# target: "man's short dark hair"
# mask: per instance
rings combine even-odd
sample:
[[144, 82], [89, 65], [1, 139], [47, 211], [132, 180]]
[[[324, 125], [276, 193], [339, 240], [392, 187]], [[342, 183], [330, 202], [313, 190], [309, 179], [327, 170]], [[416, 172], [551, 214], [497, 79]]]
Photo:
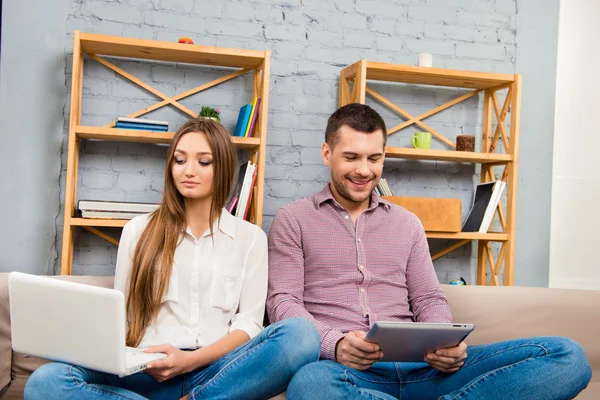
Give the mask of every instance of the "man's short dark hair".
[[338, 131], [342, 126], [347, 125], [357, 131], [367, 133], [372, 133], [378, 130], [382, 130], [384, 138], [384, 148], [387, 140], [387, 135], [386, 126], [384, 120], [375, 110], [368, 106], [358, 103], [352, 103], [341, 107], [337, 110], [329, 117], [325, 135], [325, 141], [332, 149], [338, 141]]

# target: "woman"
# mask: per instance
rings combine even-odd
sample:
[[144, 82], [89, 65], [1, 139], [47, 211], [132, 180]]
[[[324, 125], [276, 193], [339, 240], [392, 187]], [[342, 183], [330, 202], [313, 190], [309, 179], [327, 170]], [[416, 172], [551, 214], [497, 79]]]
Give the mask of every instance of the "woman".
[[284, 391], [293, 374], [302, 366], [318, 359], [320, 348], [319, 334], [311, 323], [304, 319], [291, 319], [274, 324], [261, 331], [267, 288], [267, 242], [265, 233], [256, 226], [231, 215], [223, 208], [231, 191], [236, 165], [236, 150], [227, 131], [219, 123], [206, 119], [193, 119], [184, 124], [176, 133], [168, 150], [163, 198], [157, 212], [132, 219], [125, 225], [119, 245], [115, 277], [115, 289], [122, 291], [127, 301], [128, 319], [127, 346], [143, 348], [150, 353], [166, 353], [168, 358], [150, 363], [144, 372], [121, 378], [108, 374], [60, 363], [47, 364], [35, 371], [26, 384], [25, 398], [135, 399], [224, 398], [231, 399], [268, 398]]

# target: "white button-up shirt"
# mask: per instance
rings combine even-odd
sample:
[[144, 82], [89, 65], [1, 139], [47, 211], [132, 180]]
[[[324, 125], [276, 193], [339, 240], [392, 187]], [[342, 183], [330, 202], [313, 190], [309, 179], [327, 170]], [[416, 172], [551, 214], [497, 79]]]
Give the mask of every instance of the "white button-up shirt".
[[[199, 348], [215, 342], [233, 330], [243, 330], [252, 338], [262, 330], [268, 277], [267, 240], [265, 233], [257, 226], [235, 217], [223, 209], [219, 223], [215, 221], [212, 237], [209, 229], [199, 238], [195, 238], [188, 227], [176, 249], [169, 287], [164, 296], [156, 321], [148, 327], [139, 346], [140, 348], [167, 343], [179, 348]], [[124, 226], [118, 250], [114, 287], [127, 296], [134, 252], [139, 239], [148, 222], [148, 215], [142, 215], [131, 220]]]

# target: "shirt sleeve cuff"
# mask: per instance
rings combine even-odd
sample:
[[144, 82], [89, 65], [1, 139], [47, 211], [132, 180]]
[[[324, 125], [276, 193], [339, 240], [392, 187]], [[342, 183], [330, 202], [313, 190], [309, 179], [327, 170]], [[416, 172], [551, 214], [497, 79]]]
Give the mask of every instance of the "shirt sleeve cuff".
[[258, 326], [254, 323], [249, 321], [242, 320], [238, 320], [233, 322], [229, 330], [229, 334], [235, 330], [241, 330], [247, 333], [250, 339], [251, 339], [259, 334], [262, 328]]
[[337, 342], [346, 335], [340, 331], [335, 330], [331, 330], [324, 335], [322, 335], [321, 342], [321, 358], [335, 361], [336, 359], [335, 353]]

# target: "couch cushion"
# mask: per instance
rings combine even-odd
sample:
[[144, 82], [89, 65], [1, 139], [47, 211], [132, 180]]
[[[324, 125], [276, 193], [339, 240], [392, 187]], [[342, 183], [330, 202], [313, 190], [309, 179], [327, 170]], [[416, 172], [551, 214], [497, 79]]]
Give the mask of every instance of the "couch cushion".
[[579, 394], [576, 398], [576, 400], [595, 400], [600, 399], [600, 382], [591, 382], [586, 389]]
[[0, 273], [0, 356], [0, 393], [2, 393], [11, 381], [11, 359], [12, 349], [10, 331], [10, 317], [8, 293], [8, 273]]
[[584, 290], [514, 287], [454, 286], [442, 285], [450, 304], [454, 321], [464, 323], [474, 323], [478, 326], [467, 339], [468, 344], [481, 344], [534, 336], [563, 336], [575, 340], [583, 347], [593, 372], [592, 384], [600, 385], [600, 320], [600, 291]]
[[25, 384], [31, 373], [44, 364], [48, 363], [49, 361], [42, 358], [26, 356], [20, 353], [13, 352], [13, 357], [12, 361], [13, 365], [12, 374], [12, 380], [5, 394], [2, 398], [2, 400], [17, 399], [23, 399], [23, 392]]
[[14, 377], [11, 382], [9, 387], [8, 387], [6, 392], [2, 395], [1, 400], [23, 400], [23, 393], [25, 385], [27, 381], [28, 377]]

